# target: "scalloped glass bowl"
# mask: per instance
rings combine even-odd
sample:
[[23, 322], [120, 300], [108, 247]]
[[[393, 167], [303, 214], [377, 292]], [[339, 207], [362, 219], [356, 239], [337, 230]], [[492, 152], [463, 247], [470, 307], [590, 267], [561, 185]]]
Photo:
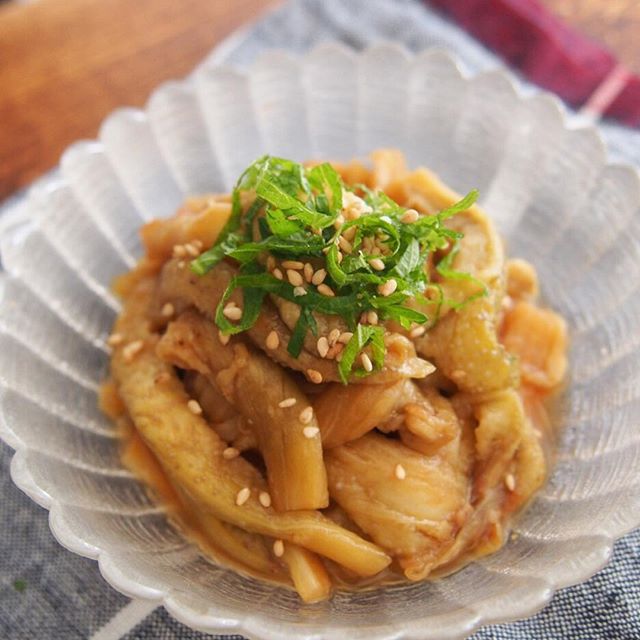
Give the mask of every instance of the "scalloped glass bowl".
[[[246, 74], [220, 67], [202, 69], [191, 81], [167, 83], [153, 94], [145, 111], [126, 109], [115, 112], [102, 126], [99, 142], [77, 142], [62, 156], [61, 176], [31, 190], [28, 220], [11, 227], [2, 240], [3, 277], [0, 325], [2, 437], [16, 450], [11, 469], [16, 484], [49, 510], [52, 532], [69, 550], [98, 559], [103, 576], [117, 589], [131, 596], [157, 600], [184, 623], [206, 631], [243, 633], [254, 638], [447, 638], [464, 636], [479, 625], [531, 615], [548, 601], [554, 590], [586, 579], [606, 563], [614, 540], [640, 523], [639, 435], [640, 251], [640, 185], [635, 169], [607, 164], [603, 144], [595, 129], [571, 127], [558, 102], [544, 93], [523, 98], [504, 72], [491, 72], [466, 79], [446, 53], [431, 50], [414, 57], [391, 45], [379, 45], [359, 54], [328, 44], [297, 60], [275, 52], [262, 56]], [[119, 305], [107, 288], [113, 277], [131, 267], [141, 250], [136, 230], [148, 218], [170, 215], [188, 194], [228, 190], [239, 171], [265, 152], [296, 158], [348, 159], [384, 145], [403, 149], [411, 165], [427, 165], [461, 193], [478, 186], [483, 204], [506, 236], [510, 254], [527, 258], [538, 268], [545, 298], [568, 319], [571, 333], [571, 378], [559, 411], [558, 459], [550, 479], [514, 527], [519, 536], [500, 551], [443, 580], [357, 593], [338, 593], [331, 601], [304, 607], [293, 594], [215, 566], [169, 522], [163, 510], [119, 461], [117, 435], [96, 407], [96, 390], [108, 367], [105, 341]]]

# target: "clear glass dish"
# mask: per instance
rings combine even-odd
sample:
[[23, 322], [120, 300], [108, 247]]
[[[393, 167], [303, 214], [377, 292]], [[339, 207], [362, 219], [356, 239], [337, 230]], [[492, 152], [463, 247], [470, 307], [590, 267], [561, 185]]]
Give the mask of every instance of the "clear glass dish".
[[[187, 625], [209, 632], [241, 633], [254, 638], [458, 638], [480, 625], [528, 616], [544, 605], [556, 589], [585, 580], [608, 560], [614, 540], [640, 523], [640, 436], [639, 432], [640, 256], [640, 181], [633, 167], [608, 164], [602, 140], [593, 128], [571, 127], [559, 103], [548, 94], [520, 95], [507, 75], [498, 71], [465, 78], [447, 53], [431, 50], [415, 57], [386, 43], [359, 54], [328, 44], [297, 60], [275, 51], [264, 56], [246, 74], [222, 67], [203, 68], [191, 81], [169, 83], [156, 90], [144, 111], [121, 109], [104, 121], [98, 141], [77, 142], [62, 156], [60, 176], [31, 190], [28, 217], [5, 232], [1, 248], [4, 267], [0, 313], [1, 436], [16, 450], [11, 469], [15, 483], [50, 512], [51, 529], [58, 540], [72, 551], [98, 559], [104, 579], [129, 596], [156, 600]], [[329, 602], [306, 606], [292, 593], [215, 566], [169, 522], [163, 510], [119, 461], [117, 435], [96, 407], [96, 390], [107, 369], [106, 338], [119, 305], [108, 289], [112, 277], [132, 266], [140, 251], [137, 229], [144, 220], [171, 214], [188, 194], [227, 190], [240, 169], [264, 152], [298, 158], [348, 159], [382, 146], [400, 147], [412, 165], [427, 165], [460, 192], [479, 187], [482, 203], [505, 235], [511, 255], [524, 257], [536, 264], [546, 300], [569, 320], [571, 376], [558, 411], [558, 457], [550, 479], [515, 526], [517, 536], [500, 551], [443, 580], [355, 593], [339, 593]]]

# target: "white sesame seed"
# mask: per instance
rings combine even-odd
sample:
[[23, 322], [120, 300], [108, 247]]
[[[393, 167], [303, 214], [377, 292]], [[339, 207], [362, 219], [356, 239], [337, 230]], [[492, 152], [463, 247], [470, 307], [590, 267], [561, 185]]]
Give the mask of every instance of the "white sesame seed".
[[325, 336], [321, 336], [317, 342], [317, 349], [319, 354], [321, 358], [325, 358], [329, 349], [329, 344], [327, 339]]
[[336, 230], [338, 229], [344, 224], [345, 220], [344, 216], [341, 214], [339, 214], [334, 222], [334, 227]]
[[271, 506], [271, 497], [269, 493], [265, 491], [261, 491], [259, 494], [259, 498], [258, 498], [260, 503], [263, 507], [267, 508]]
[[307, 283], [311, 283], [314, 272], [313, 266], [309, 263], [305, 263], [304, 266], [303, 270], [304, 278]]
[[269, 350], [274, 350], [278, 348], [280, 340], [277, 332], [273, 329], [268, 335], [265, 342], [266, 346]]
[[341, 264], [343, 260], [343, 256], [341, 252], [337, 250], [336, 255], [336, 260], [338, 264]]
[[299, 421], [303, 424], [309, 424], [313, 418], [313, 406], [308, 406], [300, 412], [299, 417]]
[[194, 399], [190, 399], [187, 404], [187, 406], [190, 412], [196, 415], [201, 415], [202, 413], [202, 409], [199, 403]]
[[233, 459], [239, 456], [241, 452], [237, 449], [233, 447], [228, 447], [223, 450], [222, 455], [224, 459], [229, 460]]
[[124, 337], [122, 334], [118, 333], [113, 333], [115, 334], [110, 335], [107, 340], [107, 344], [111, 346], [116, 346], [120, 344], [124, 341]]
[[287, 269], [286, 273], [288, 281], [294, 286], [302, 286], [304, 282], [302, 275], [297, 271], [291, 269]]
[[187, 253], [188, 254], [192, 257], [198, 257], [200, 253], [198, 249], [191, 243], [185, 245], [185, 249]]
[[347, 344], [350, 341], [353, 336], [353, 332], [343, 332], [338, 339], [338, 343], [339, 342], [343, 344]]
[[237, 506], [242, 506], [247, 502], [251, 495], [251, 491], [248, 487], [244, 487], [237, 493], [236, 498], [236, 502], [235, 500]]
[[322, 283], [326, 277], [327, 273], [325, 269], [318, 269], [313, 275], [311, 280], [312, 284], [317, 286], [321, 284], [323, 284]]
[[314, 369], [307, 369], [306, 373], [309, 380], [314, 383], [316, 384], [320, 384], [323, 380], [322, 374], [318, 371]]
[[164, 317], [170, 317], [174, 315], [175, 311], [174, 305], [168, 302], [164, 304], [161, 310], [161, 315]]
[[272, 272], [272, 275], [279, 280], [283, 280], [283, 276], [282, 271], [278, 268], [274, 268]]
[[290, 260], [286, 260], [282, 262], [282, 267], [286, 269], [298, 270], [303, 269], [304, 265], [305, 264], [299, 261]]
[[304, 286], [295, 286], [293, 290], [293, 293], [295, 297], [299, 297], [303, 296], [307, 294], [307, 291]]
[[352, 252], [352, 246], [350, 242], [343, 236], [338, 237], [338, 243], [343, 252], [349, 254]]
[[400, 219], [402, 223], [408, 224], [416, 222], [419, 218], [419, 213], [414, 209], [408, 209], [402, 216]]
[[378, 291], [382, 296], [388, 296], [392, 294], [396, 291], [397, 287], [397, 281], [392, 278], [377, 287]]
[[335, 345], [338, 341], [341, 334], [340, 330], [336, 328], [333, 328], [329, 334], [328, 338], [328, 342], [330, 346], [331, 346]]
[[516, 483], [514, 475], [510, 473], [509, 473], [505, 476], [504, 480], [506, 488], [510, 491], [513, 492], [516, 486]]
[[367, 313], [367, 320], [369, 324], [373, 325], [377, 325], [378, 323], [378, 314], [374, 311], [370, 311], [368, 312]]
[[417, 338], [423, 336], [426, 331], [426, 327], [422, 326], [417, 326], [411, 330], [409, 334], [411, 338]]
[[226, 345], [229, 343], [230, 339], [230, 335], [226, 334], [224, 334], [220, 329], [218, 332], [218, 337], [219, 341], [222, 345]]
[[317, 288], [318, 292], [322, 295], [329, 297], [333, 297], [336, 295], [335, 294], [332, 289], [328, 286], [324, 284], [320, 284]]
[[360, 357], [363, 366], [365, 370], [365, 371], [370, 372], [373, 370], [373, 365], [369, 357], [366, 353], [362, 353]]
[[274, 541], [273, 546], [273, 552], [276, 557], [282, 557], [284, 553], [284, 544], [282, 540], [279, 539]]
[[395, 468], [395, 474], [396, 478], [400, 480], [404, 480], [406, 477], [406, 471], [402, 465], [401, 464], [397, 464]]
[[314, 438], [318, 435], [320, 431], [318, 427], [312, 426], [308, 426], [303, 429], [303, 434], [305, 438], [310, 439]]
[[353, 240], [357, 232], [357, 228], [354, 226], [349, 228], [345, 231], [342, 234], [343, 237], [350, 242], [353, 242]]
[[224, 307], [223, 311], [223, 315], [230, 320], [240, 320], [242, 316], [242, 310], [233, 303], [229, 303]]
[[179, 258], [184, 258], [186, 255], [186, 250], [184, 246], [182, 245], [174, 245], [172, 251], [174, 257]]
[[278, 405], [281, 408], [288, 408], [294, 406], [297, 402], [296, 398], [292, 397], [289, 397], [279, 402]]
[[144, 342], [141, 340], [137, 340], [130, 343], [124, 347], [123, 352], [123, 356], [126, 362], [131, 362], [135, 357], [144, 347]]
[[380, 271], [384, 270], [385, 266], [384, 262], [379, 258], [374, 258], [369, 261], [370, 266], [375, 270]]

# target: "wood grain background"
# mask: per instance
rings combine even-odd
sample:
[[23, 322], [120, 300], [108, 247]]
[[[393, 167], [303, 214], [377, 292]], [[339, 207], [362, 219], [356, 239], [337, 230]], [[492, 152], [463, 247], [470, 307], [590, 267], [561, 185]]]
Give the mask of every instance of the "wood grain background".
[[[30, 3], [0, 2], [0, 201], [55, 165], [65, 147], [76, 139], [95, 137], [100, 123], [109, 112], [120, 106], [142, 106], [153, 89], [167, 79], [184, 77], [219, 42], [236, 28], [278, 4], [281, 0], [38, 0]], [[640, 0], [542, 0], [550, 9], [593, 36], [609, 44], [628, 65], [640, 72]]]
[[0, 4], [0, 201], [56, 164], [64, 148], [76, 139], [95, 137], [100, 122], [113, 109], [122, 106], [142, 106], [153, 89], [164, 80], [183, 77], [222, 39], [242, 24], [256, 18], [265, 10], [278, 4], [278, 0], [42, 0], [31, 4]]

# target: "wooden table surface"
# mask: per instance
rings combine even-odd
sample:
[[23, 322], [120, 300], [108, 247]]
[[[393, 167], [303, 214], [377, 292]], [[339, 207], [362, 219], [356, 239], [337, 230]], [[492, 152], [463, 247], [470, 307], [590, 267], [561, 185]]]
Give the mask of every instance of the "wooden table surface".
[[[279, 4], [280, 0], [40, 0], [28, 3], [0, 1], [0, 201], [55, 165], [65, 147], [76, 139], [95, 137], [100, 122], [114, 108], [125, 105], [142, 106], [153, 89], [164, 80], [183, 77], [219, 42], [240, 25], [257, 18], [264, 11]], [[612, 47], [626, 63], [640, 72], [640, 0], [543, 0], [552, 10]]]

